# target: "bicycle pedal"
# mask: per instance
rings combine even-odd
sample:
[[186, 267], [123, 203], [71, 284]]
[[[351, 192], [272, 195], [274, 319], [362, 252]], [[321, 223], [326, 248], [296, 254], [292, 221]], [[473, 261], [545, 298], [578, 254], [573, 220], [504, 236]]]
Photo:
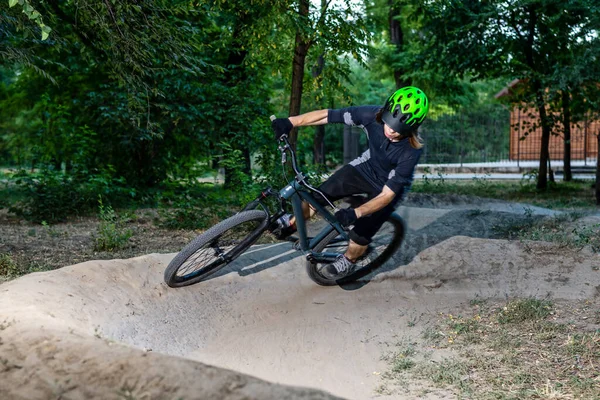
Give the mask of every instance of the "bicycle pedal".
[[337, 258], [339, 254], [325, 254], [317, 255], [313, 253], [309, 253], [306, 257], [309, 262], [314, 263], [328, 264], [334, 262]]
[[293, 249], [298, 251], [301, 250], [301, 246], [300, 239], [296, 238], [294, 239], [296, 239], [293, 244]]

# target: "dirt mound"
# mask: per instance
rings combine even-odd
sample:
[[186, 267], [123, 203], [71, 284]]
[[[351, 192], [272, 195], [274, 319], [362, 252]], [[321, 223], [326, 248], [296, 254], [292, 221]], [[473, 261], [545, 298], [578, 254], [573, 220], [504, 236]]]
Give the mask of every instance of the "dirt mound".
[[202, 364], [198, 362], [156, 353], [139, 350], [110, 341], [71, 331], [55, 331], [40, 327], [25, 330], [15, 321], [16, 329], [7, 328], [0, 337], [5, 337], [4, 342], [0, 343], [0, 359], [2, 366], [0, 370], [0, 390], [3, 399], [166, 399], [333, 399], [337, 398], [320, 391], [273, 384], [235, 372]]
[[[463, 231], [468, 232], [466, 210], [435, 210], [434, 214], [418, 210], [405, 214], [411, 227], [403, 251], [379, 272], [349, 286], [324, 288], [316, 285], [304, 273], [304, 258], [287, 243], [254, 247], [217, 276], [192, 287], [171, 290], [162, 281], [163, 270], [173, 255], [150, 255], [126, 260], [92, 261], [44, 273], [31, 274], [0, 286], [0, 391], [12, 398], [165, 398], [332, 398], [322, 391], [280, 386], [279, 384], [317, 388], [346, 398], [363, 399], [379, 396], [375, 392], [386, 364], [380, 357], [399, 336], [416, 335], [408, 329], [417, 321], [424, 327], [439, 313], [476, 298], [542, 297], [556, 299], [598, 299], [600, 295], [600, 254], [541, 242], [493, 240], [455, 235], [457, 221], [463, 221]], [[485, 224], [472, 224], [473, 237], [493, 231]], [[505, 221], [503, 213], [476, 213], [471, 220], [493, 215]], [[276, 384], [268, 383], [242, 374], [249, 374]], [[448, 227], [455, 223], [454, 236]]]

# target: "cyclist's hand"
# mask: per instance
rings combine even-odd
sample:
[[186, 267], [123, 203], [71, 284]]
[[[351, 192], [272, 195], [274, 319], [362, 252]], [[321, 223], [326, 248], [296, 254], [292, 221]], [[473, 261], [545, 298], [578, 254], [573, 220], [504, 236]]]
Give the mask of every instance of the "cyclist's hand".
[[293, 128], [291, 121], [287, 118], [277, 118], [272, 121], [272, 128], [275, 133], [275, 138], [278, 142], [283, 135], [288, 135]]
[[357, 220], [357, 216], [355, 210], [352, 208], [344, 208], [346, 209], [341, 209], [335, 213], [335, 216], [340, 223], [345, 226], [349, 226], [354, 224]]

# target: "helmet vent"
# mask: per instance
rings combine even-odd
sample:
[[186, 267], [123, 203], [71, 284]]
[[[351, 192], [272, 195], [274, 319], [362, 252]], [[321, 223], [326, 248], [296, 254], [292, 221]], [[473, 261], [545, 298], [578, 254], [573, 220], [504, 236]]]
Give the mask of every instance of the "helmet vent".
[[419, 90], [415, 91], [418, 93], [416, 94], [420, 94], [423, 93]]
[[420, 108], [416, 110], [415, 113], [417, 115], [420, 113], [421, 109]]
[[411, 98], [413, 94], [411, 93], [410, 92], [407, 96], [407, 98]]
[[400, 109], [396, 108], [393, 113], [393, 117], [396, 118], [398, 114], [399, 110]]
[[401, 118], [400, 120], [401, 122], [405, 122], [407, 120], [408, 116], [409, 115], [404, 114]]
[[404, 107], [403, 111], [408, 111], [409, 107], [410, 109], [410, 104], [406, 104]]
[[421, 99], [419, 98], [414, 102], [417, 104], [419, 104]]

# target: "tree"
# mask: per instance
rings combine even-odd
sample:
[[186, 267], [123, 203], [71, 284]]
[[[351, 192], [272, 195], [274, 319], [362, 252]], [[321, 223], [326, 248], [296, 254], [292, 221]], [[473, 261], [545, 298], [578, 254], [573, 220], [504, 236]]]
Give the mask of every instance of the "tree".
[[[351, 1], [346, 0], [339, 6], [330, 6], [330, 2], [323, 3], [317, 14], [314, 10], [314, 6], [308, 0], [298, 0], [297, 11], [289, 11], [289, 15], [295, 38], [293, 51], [289, 116], [299, 115], [302, 108], [306, 62], [311, 48], [317, 48], [315, 59], [324, 54], [328, 55], [328, 59], [323, 61], [325, 67], [328, 61], [332, 65], [329, 69], [330, 73], [340, 73], [340, 56], [346, 53], [352, 54], [357, 60], [365, 55], [365, 44], [364, 39], [368, 36], [361, 13], [355, 10]], [[297, 140], [297, 130], [293, 130], [290, 136], [290, 141], [294, 147]], [[338, 83], [344, 77], [337, 75]]]
[[427, 49], [429, 59], [434, 61], [448, 74], [462, 76], [470, 75], [473, 79], [503, 77], [517, 77], [522, 80], [524, 89], [523, 96], [519, 98], [537, 109], [542, 136], [537, 187], [543, 190], [547, 185], [549, 141], [553, 126], [552, 116], [548, 113], [548, 88], [552, 88], [554, 67], [562, 64], [555, 49], [557, 40], [568, 21], [571, 27], [569, 35], [561, 37], [570, 41], [564, 45], [571, 45], [577, 41], [576, 30], [588, 23], [586, 9], [594, 4], [591, 0], [575, 0], [565, 3], [558, 0], [515, 0], [503, 1], [497, 0], [482, 2], [471, 0], [448, 0], [421, 3], [429, 15], [427, 29], [432, 34]]

